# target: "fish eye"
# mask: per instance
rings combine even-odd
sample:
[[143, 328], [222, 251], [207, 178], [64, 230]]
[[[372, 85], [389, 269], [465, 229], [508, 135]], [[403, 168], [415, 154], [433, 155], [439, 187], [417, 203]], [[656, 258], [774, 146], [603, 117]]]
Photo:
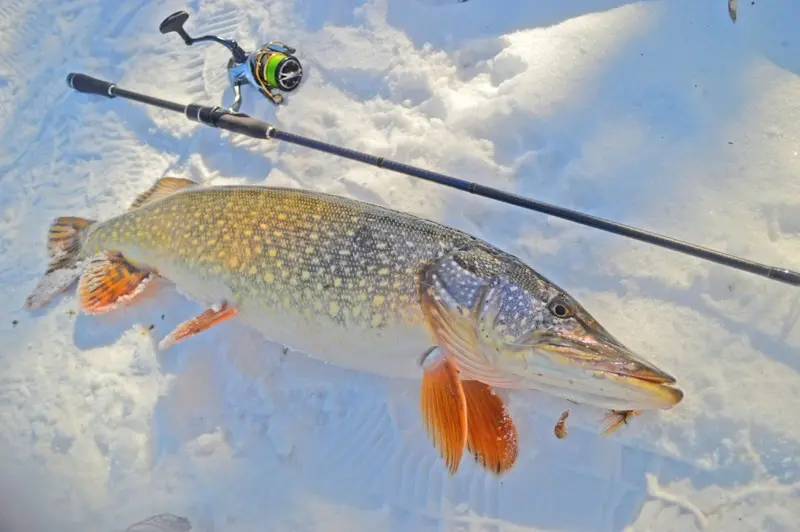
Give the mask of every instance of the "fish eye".
[[570, 317], [573, 313], [571, 309], [568, 304], [559, 298], [555, 298], [555, 299], [551, 301], [549, 305], [549, 309], [552, 314], [558, 318], [563, 319]]

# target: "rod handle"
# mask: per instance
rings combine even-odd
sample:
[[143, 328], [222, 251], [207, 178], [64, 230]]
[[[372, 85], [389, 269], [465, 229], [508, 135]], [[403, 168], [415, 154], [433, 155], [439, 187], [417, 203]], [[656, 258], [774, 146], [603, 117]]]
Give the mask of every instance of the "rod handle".
[[270, 138], [270, 131], [274, 129], [269, 123], [242, 113], [234, 113], [215, 107], [203, 106], [196, 104], [190, 104], [186, 106], [185, 115], [191, 120], [239, 134], [262, 140]]
[[271, 127], [270, 124], [256, 118], [229, 113], [225, 113], [217, 118], [216, 123], [217, 127], [231, 132], [240, 134], [259, 139], [264, 139], [268, 138], [268, 132]]
[[67, 84], [72, 88], [80, 92], [90, 94], [94, 94], [110, 98], [114, 98], [113, 89], [117, 86], [110, 82], [102, 80], [80, 73], [70, 73], [67, 77]]

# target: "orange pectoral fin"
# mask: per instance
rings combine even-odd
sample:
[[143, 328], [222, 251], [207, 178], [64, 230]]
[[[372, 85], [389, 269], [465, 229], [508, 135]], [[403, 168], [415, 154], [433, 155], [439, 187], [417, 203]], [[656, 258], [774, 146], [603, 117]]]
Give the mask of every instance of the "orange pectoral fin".
[[177, 327], [159, 343], [159, 349], [165, 349], [174, 344], [208, 329], [213, 326], [226, 320], [236, 315], [237, 309], [224, 302], [220, 307], [213, 307], [206, 310], [196, 317], [184, 322]]
[[154, 274], [150, 272], [140, 270], [125, 261], [120, 254], [105, 252], [91, 258], [86, 269], [79, 279], [78, 292], [81, 308], [86, 314], [102, 314], [116, 309], [131, 302], [139, 297]]
[[439, 451], [451, 475], [456, 474], [467, 440], [467, 414], [466, 401], [456, 366], [445, 357], [441, 350], [437, 347], [428, 352], [422, 361], [423, 373], [421, 392], [421, 408], [424, 424], [428, 435], [434, 445]]
[[473, 380], [466, 380], [461, 382], [466, 402], [468, 429], [467, 447], [481, 466], [495, 474], [500, 475], [510, 469], [514, 464], [518, 455], [518, 443], [517, 430], [501, 398], [487, 385], [481, 382]]

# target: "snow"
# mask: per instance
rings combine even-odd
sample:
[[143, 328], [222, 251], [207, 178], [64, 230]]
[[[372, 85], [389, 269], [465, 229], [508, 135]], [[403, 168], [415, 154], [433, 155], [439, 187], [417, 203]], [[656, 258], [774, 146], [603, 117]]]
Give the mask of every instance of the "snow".
[[[242, 110], [290, 131], [602, 216], [770, 264], [800, 270], [800, 104], [799, 6], [792, 0], [741, 2], [734, 25], [722, 0], [572, 1], [339, 0], [67, 2], [6, 0], [0, 7], [0, 299], [0, 510], [0, 530], [118, 531], [158, 513], [186, 517], [195, 531], [481, 530], [795, 530], [800, 519], [800, 429], [795, 408], [800, 398], [800, 297], [794, 288], [740, 271], [289, 144], [260, 142], [191, 123], [179, 115], [128, 101], [80, 95], [66, 88], [65, 75], [73, 70], [116, 82], [122, 87], [184, 103], [229, 104], [224, 48], [209, 43], [186, 47], [176, 35], [160, 35], [158, 25], [167, 14], [186, 8], [189, 34], [216, 33], [249, 49], [274, 38], [296, 46], [307, 71], [305, 84], [278, 110], [246, 88]], [[71, 292], [32, 314], [21, 308], [48, 263], [44, 245], [49, 219], [62, 214], [102, 219], [114, 215], [163, 175], [178, 175], [211, 184], [240, 183], [305, 187], [385, 204], [467, 230], [516, 254], [577, 297], [617, 337], [678, 377], [687, 398], [673, 411], [642, 415], [606, 439], [600, 436], [603, 412], [527, 391], [508, 394], [522, 443], [519, 463], [497, 480], [466, 459], [451, 479], [426, 438], [418, 410], [418, 382], [393, 381], [329, 366], [275, 344], [232, 320], [162, 354], [156, 343], [177, 324], [203, 310], [166, 283], [136, 306], [98, 318], [81, 315]], [[570, 408], [567, 439], [556, 439], [552, 428], [565, 408]]]

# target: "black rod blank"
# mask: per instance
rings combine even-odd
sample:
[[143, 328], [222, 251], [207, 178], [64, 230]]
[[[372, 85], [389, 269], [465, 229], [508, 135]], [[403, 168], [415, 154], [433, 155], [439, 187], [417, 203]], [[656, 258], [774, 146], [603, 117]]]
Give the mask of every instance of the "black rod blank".
[[150, 105], [183, 113], [188, 119], [225, 130], [259, 139], [275, 139], [372, 165], [534, 211], [564, 219], [587, 226], [669, 249], [795, 286], [800, 286], [800, 273], [789, 269], [766, 265], [685, 242], [623, 224], [478, 184], [365, 153], [279, 130], [268, 123], [243, 114], [226, 111], [219, 108], [194, 104], [185, 105], [119, 88], [115, 84], [78, 73], [72, 73], [67, 76], [68, 85], [79, 92], [99, 95], [110, 98], [117, 96]]

